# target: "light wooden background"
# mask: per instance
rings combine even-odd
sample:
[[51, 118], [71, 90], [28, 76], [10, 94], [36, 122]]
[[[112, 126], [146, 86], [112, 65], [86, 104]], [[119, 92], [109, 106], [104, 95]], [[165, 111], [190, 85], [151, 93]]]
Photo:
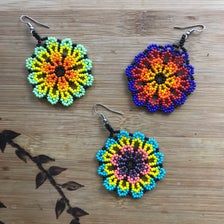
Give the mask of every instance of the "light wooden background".
[[[69, 169], [58, 177], [58, 181], [74, 180], [84, 184], [85, 188], [69, 193], [72, 203], [88, 211], [91, 215], [81, 218], [81, 224], [144, 224], [148, 223], [169, 224], [222, 224], [224, 220], [224, 104], [224, 31], [223, 27], [224, 15], [224, 0], [169, 0], [154, 1], [134, 0], [99, 0], [49, 1], [1, 0], [0, 7], [0, 129], [12, 129], [23, 134], [16, 140], [35, 155], [44, 153], [56, 158], [56, 164]], [[202, 23], [208, 27], [201, 35], [191, 35], [186, 44], [196, 71], [195, 77], [198, 85], [195, 93], [189, 97], [185, 105], [170, 115], [150, 114], [143, 110], [136, 108], [131, 101], [127, 86], [124, 70], [138, 52], [142, 50], [151, 42], [172, 43], [180, 38], [182, 31], [172, 30], [175, 25], [190, 25]], [[156, 190], [146, 194], [141, 200], [119, 199], [104, 190], [101, 184], [101, 178], [96, 175], [95, 153], [103, 144], [107, 134], [96, 117], [92, 115], [91, 109], [94, 103], [102, 103], [125, 113], [125, 118], [108, 114], [111, 122], [115, 128], [123, 127], [130, 131], [140, 130], [147, 135], [156, 137], [160, 143], [160, 147], [166, 155], [165, 166], [168, 173], [166, 179], [159, 183]], [[69, 37], [78, 43], [84, 44], [89, 50], [89, 56], [94, 61], [95, 86], [90, 88], [86, 96], [67, 109], [52, 106], [34, 97], [31, 93], [31, 87], [27, 82], [24, 61], [32, 53], [35, 43], [24, 25], [18, 21], [21, 14], [27, 14], [51, 26], [51, 30], [37, 29], [43, 35], [53, 35], [60, 38]], [[34, 181], [37, 170], [32, 163], [25, 164], [17, 159], [9, 146], [4, 155], [0, 153], [0, 198], [9, 208], [0, 210], [0, 219], [7, 224], [30, 224], [69, 223], [70, 217], [64, 213], [59, 220], [55, 220], [54, 208], [58, 195], [48, 183], [35, 190]]]

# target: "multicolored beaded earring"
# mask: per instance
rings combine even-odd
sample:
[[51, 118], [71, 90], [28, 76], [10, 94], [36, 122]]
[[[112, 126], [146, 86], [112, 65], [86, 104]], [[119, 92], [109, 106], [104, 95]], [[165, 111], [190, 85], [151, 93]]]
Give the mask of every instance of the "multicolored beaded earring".
[[110, 132], [109, 136], [104, 145], [96, 154], [96, 159], [99, 161], [98, 174], [103, 177], [103, 186], [109, 191], [116, 191], [118, 196], [124, 197], [129, 195], [135, 199], [142, 197], [146, 191], [150, 191], [156, 187], [156, 182], [163, 179], [165, 176], [166, 172], [163, 166], [164, 154], [160, 152], [158, 142], [153, 138], [148, 138], [142, 132], [137, 131], [132, 134], [125, 130], [114, 130], [106, 117], [103, 113], [97, 111], [97, 107], [100, 106], [110, 111], [121, 115], [122, 113], [113, 110], [101, 104], [97, 104], [93, 107], [95, 112], [101, 118], [105, 127]]
[[190, 63], [187, 51], [183, 46], [189, 35], [196, 32], [200, 32], [205, 29], [205, 25], [194, 25], [196, 26], [182, 27], [173, 27], [176, 29], [186, 29], [190, 28], [190, 30], [183, 34], [178, 44], [170, 44], [163, 46], [155, 44], [151, 44], [142, 52], [135, 57], [131, 65], [126, 68], [126, 75], [128, 79], [128, 85], [133, 97], [133, 101], [136, 106], [142, 106], [147, 108], [149, 112], [161, 111], [168, 113], [173, 112], [176, 107], [183, 104], [186, 100], [188, 95], [194, 91], [196, 86], [193, 75], [194, 73], [194, 68]]
[[86, 94], [86, 88], [92, 85], [94, 79], [91, 73], [92, 65], [92, 61], [88, 57], [86, 48], [82, 45], [73, 43], [69, 37], [62, 40], [52, 37], [41, 37], [35, 30], [33, 26], [29, 21], [46, 28], [50, 28], [26, 15], [21, 15], [20, 20], [27, 25], [33, 37], [37, 40], [37, 44], [31, 57], [27, 58], [26, 63], [26, 67], [29, 73], [28, 78], [29, 83], [33, 85], [33, 92], [37, 98], [46, 98], [49, 103], [54, 104], [60, 103], [64, 106], [70, 106], [76, 98], [79, 98]]

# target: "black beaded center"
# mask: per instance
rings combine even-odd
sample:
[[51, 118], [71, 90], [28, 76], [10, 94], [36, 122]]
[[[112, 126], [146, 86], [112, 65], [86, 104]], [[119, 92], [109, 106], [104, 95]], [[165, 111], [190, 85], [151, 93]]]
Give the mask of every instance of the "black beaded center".
[[127, 161], [127, 168], [130, 170], [134, 169], [136, 165], [134, 160], [133, 159], [129, 159], [131, 160]]
[[61, 77], [65, 75], [65, 70], [63, 66], [57, 66], [55, 69], [55, 73], [57, 77]]
[[162, 73], [158, 73], [157, 75], [156, 73], [155, 80], [158, 84], [162, 84], [165, 83], [166, 79], [165, 75]]

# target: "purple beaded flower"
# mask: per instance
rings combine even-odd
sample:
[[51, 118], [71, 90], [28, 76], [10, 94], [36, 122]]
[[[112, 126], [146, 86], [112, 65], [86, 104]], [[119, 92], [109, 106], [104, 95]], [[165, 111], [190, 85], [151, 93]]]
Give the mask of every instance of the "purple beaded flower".
[[132, 94], [134, 103], [138, 106], [145, 106], [150, 112], [161, 111], [168, 113], [174, 111], [175, 107], [184, 103], [188, 95], [194, 91], [196, 85], [193, 77], [194, 71], [193, 67], [189, 63], [189, 59], [188, 54], [185, 48], [178, 48], [173, 45], [160, 46], [158, 45], [152, 44], [142, 53], [138, 54], [135, 58], [132, 64], [127, 67], [126, 72], [129, 88]]

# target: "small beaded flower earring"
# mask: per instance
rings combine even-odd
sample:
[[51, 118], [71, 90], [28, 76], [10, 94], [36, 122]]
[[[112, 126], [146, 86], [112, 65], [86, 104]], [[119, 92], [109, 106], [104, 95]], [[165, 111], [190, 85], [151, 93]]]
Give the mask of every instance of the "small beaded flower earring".
[[194, 91], [196, 86], [193, 75], [194, 73], [194, 69], [192, 65], [190, 65], [189, 58], [187, 51], [183, 46], [188, 37], [193, 33], [200, 32], [205, 29], [205, 25], [194, 25], [196, 26], [182, 27], [173, 27], [176, 29], [186, 29], [190, 28], [190, 30], [183, 34], [178, 44], [170, 44], [163, 46], [155, 44], [150, 44], [147, 49], [137, 55], [131, 65], [126, 68], [126, 75], [128, 79], [128, 85], [133, 97], [133, 101], [136, 106], [142, 106], [147, 108], [149, 112], [161, 111], [168, 113], [173, 112], [176, 107], [183, 104], [186, 100], [188, 95]]
[[28, 78], [29, 83], [33, 85], [33, 92], [37, 98], [46, 98], [49, 103], [54, 104], [60, 103], [64, 106], [69, 106], [73, 103], [75, 99], [85, 95], [86, 88], [92, 85], [94, 79], [92, 73], [91, 75], [92, 61], [87, 56], [87, 49], [82, 45], [73, 43], [69, 37], [62, 40], [52, 37], [41, 37], [35, 30], [31, 22], [42, 27], [49, 28], [49, 26], [43, 24], [23, 14], [20, 18], [21, 22], [25, 23], [28, 27], [33, 37], [37, 40], [37, 44], [31, 57], [26, 60], [26, 67], [29, 73]]
[[150, 191], [156, 187], [156, 182], [163, 179], [165, 176], [166, 172], [163, 166], [164, 155], [159, 150], [159, 145], [155, 139], [146, 137], [143, 133], [137, 131], [132, 134], [124, 130], [114, 130], [103, 113], [97, 111], [97, 107], [100, 106], [114, 113], [122, 115], [122, 113], [113, 110], [101, 104], [95, 104], [94, 109], [95, 113], [101, 118], [105, 127], [110, 133], [102, 149], [97, 152], [96, 157], [99, 162], [98, 174], [103, 177], [103, 186], [109, 191], [116, 191], [118, 196], [124, 197], [129, 195], [135, 199], [142, 197], [146, 191]]

